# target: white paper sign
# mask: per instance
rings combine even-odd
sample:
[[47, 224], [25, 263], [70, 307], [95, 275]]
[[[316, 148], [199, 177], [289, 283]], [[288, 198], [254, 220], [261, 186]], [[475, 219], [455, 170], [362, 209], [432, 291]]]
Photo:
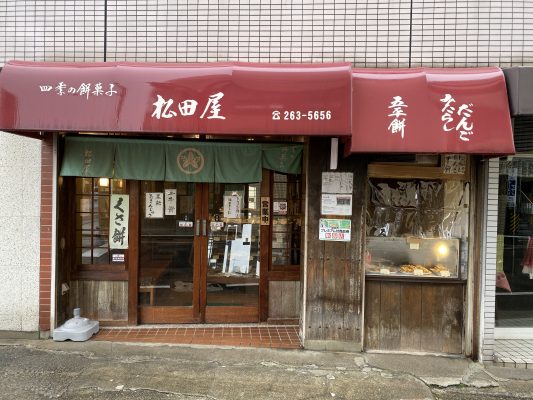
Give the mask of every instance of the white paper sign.
[[353, 173], [326, 172], [322, 172], [322, 193], [344, 193], [349, 194], [353, 192]]
[[110, 198], [110, 206], [109, 241], [110, 249], [128, 249], [128, 232], [129, 210], [129, 195], [121, 194], [112, 194]]
[[352, 194], [322, 194], [321, 203], [321, 215], [344, 215], [348, 216], [352, 215]]
[[225, 194], [224, 199], [224, 218], [239, 218], [241, 209], [240, 204], [240, 197], [237, 195], [232, 195], [226, 196]]
[[176, 189], [165, 189], [165, 215], [176, 215], [177, 197], [177, 193]]
[[146, 198], [145, 213], [145, 218], [163, 218], [163, 213], [164, 209], [163, 204], [163, 193], [159, 192], [149, 192], [145, 194]]

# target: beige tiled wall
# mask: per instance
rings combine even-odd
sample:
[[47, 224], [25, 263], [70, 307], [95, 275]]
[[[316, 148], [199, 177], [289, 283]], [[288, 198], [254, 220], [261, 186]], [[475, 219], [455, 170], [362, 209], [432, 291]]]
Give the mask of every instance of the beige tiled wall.
[[5, 21], [5, 26], [0, 25], [0, 65], [11, 59], [59, 61], [104, 61], [121, 61], [198, 62], [234, 60], [269, 62], [309, 62], [348, 61], [359, 67], [442, 66], [529, 65], [533, 64], [533, 1], [487, 0], [483, 1], [415, 0], [206, 0], [172, 2], [167, 0], [96, 0], [60, 1], [0, 0], [0, 21]]

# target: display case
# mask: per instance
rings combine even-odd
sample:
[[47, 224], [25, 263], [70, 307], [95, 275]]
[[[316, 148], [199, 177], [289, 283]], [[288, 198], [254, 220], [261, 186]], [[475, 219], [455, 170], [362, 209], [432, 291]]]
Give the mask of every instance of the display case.
[[365, 272], [367, 276], [391, 276], [409, 278], [460, 278], [459, 258], [460, 252], [460, 240], [455, 238], [448, 239], [436, 238], [404, 237], [368, 237], [366, 242], [365, 265]]

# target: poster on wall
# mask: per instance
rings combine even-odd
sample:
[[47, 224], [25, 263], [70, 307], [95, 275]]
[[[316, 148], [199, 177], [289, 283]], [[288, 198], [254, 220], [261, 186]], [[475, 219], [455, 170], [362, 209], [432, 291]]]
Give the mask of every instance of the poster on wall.
[[325, 219], [321, 218], [319, 221], [319, 240], [332, 241], [351, 241], [351, 220], [347, 219]]
[[353, 173], [326, 172], [322, 172], [322, 193], [330, 193], [351, 194], [353, 191]]
[[151, 219], [159, 218], [163, 218], [163, 210], [164, 212], [163, 203], [163, 193], [159, 192], [147, 192], [145, 195], [145, 218], [153, 218]]
[[165, 189], [165, 199], [164, 203], [165, 207], [165, 215], [176, 215], [177, 197], [177, 190], [175, 189]]
[[285, 201], [274, 201], [273, 204], [273, 213], [276, 215], [287, 215], [287, 208], [288, 210], [287, 202]]
[[110, 200], [109, 245], [110, 249], [128, 249], [128, 232], [129, 210], [129, 195], [121, 194], [112, 194]]
[[339, 215], [352, 216], [352, 194], [322, 194], [321, 201], [321, 215]]

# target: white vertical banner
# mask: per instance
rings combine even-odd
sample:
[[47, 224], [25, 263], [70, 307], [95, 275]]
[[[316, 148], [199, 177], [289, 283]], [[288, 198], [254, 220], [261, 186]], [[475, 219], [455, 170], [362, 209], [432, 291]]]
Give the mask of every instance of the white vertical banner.
[[177, 199], [177, 190], [175, 189], [165, 189], [165, 215], [176, 215]]
[[163, 204], [163, 193], [159, 192], [147, 192], [145, 195], [145, 218], [163, 218], [163, 213], [164, 209]]
[[129, 210], [129, 195], [121, 194], [112, 194], [110, 198], [110, 215], [109, 238], [109, 243], [110, 249], [128, 249], [128, 232]]

